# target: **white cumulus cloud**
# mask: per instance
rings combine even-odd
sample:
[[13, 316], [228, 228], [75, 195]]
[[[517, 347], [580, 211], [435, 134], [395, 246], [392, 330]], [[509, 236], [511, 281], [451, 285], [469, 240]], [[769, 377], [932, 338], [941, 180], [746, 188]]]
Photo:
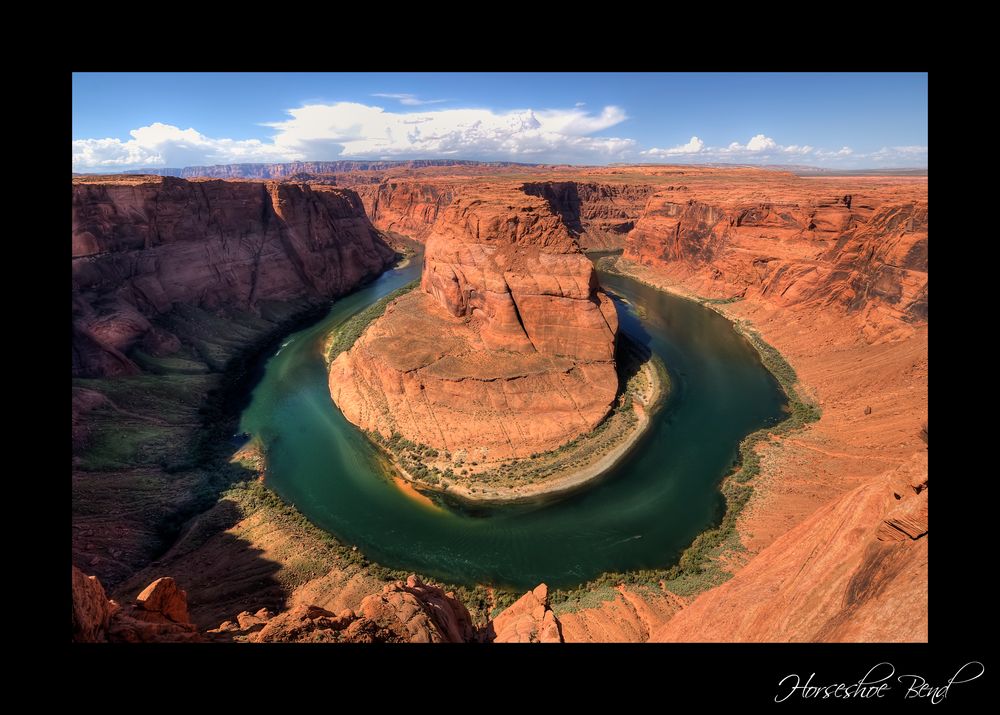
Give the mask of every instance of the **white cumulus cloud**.
[[906, 146], [897, 146], [893, 147], [893, 151], [903, 154], [927, 154], [928, 150], [928, 146], [912, 145], [908, 145]]
[[191, 128], [183, 130], [178, 127], [157, 122], [147, 126], [130, 131], [131, 139], [124, 141], [114, 138], [74, 140], [72, 144], [74, 169], [83, 168], [106, 168], [110, 169], [152, 166], [166, 166], [175, 167], [198, 164], [280, 161], [285, 159], [285, 154], [275, 147], [257, 140], [212, 139]]
[[917, 164], [926, 166], [928, 147], [917, 145], [907, 145], [890, 147], [884, 146], [878, 150], [867, 154], [855, 154], [854, 158], [867, 159], [876, 162], [882, 166], [903, 166]]
[[726, 148], [717, 150], [722, 153], [737, 154], [748, 154], [763, 153], [773, 151], [782, 151], [783, 147], [777, 144], [773, 139], [762, 134], [757, 134], [749, 139], [745, 145], [735, 141], [731, 142]]
[[667, 149], [652, 148], [639, 153], [648, 157], [671, 157], [677, 161], [688, 162], [692, 161], [705, 162], [738, 163], [788, 163], [793, 156], [797, 158], [818, 153], [814, 146], [807, 144], [801, 145], [795, 144], [783, 145], [763, 133], [754, 135], [744, 144], [735, 140], [724, 146], [709, 146], [697, 136], [692, 136], [688, 143]]
[[763, 134], [757, 134], [749, 140], [746, 146], [747, 151], [757, 152], [776, 149], [778, 145], [776, 143], [772, 138], [764, 136]]
[[[854, 150], [850, 147], [844, 146], [838, 150], [826, 150], [820, 149], [816, 151], [816, 156], [825, 159], [842, 159], [854, 155]], [[863, 157], [868, 155], [858, 155]]]
[[708, 162], [760, 164], [805, 163], [836, 166], [926, 166], [927, 146], [914, 145], [887, 146], [870, 153], [857, 152], [848, 146], [830, 150], [807, 144], [782, 144], [761, 132], [750, 137], [745, 144], [736, 141], [712, 147], [697, 135], [673, 147], [643, 149], [633, 138], [603, 135], [629, 118], [624, 109], [610, 104], [599, 111], [586, 109], [582, 104], [564, 109], [530, 108], [501, 111], [483, 108], [447, 108], [417, 107], [438, 101], [420, 99], [411, 94], [381, 94], [410, 107], [392, 111], [380, 106], [354, 102], [314, 103], [287, 110], [284, 120], [263, 124], [271, 132], [267, 139], [241, 139], [210, 137], [197, 130], [157, 122], [131, 130], [127, 137], [86, 138], [72, 141], [73, 171], [112, 171], [150, 167], [178, 167], [215, 164], [350, 159], [427, 159], [442, 158], [520, 161], [534, 163], [602, 163], [636, 161]]
[[653, 148], [640, 152], [644, 155], [658, 157], [691, 154], [696, 154], [702, 151], [704, 146], [704, 142], [696, 136], [692, 136], [690, 140], [685, 144], [675, 146], [667, 149]]
[[627, 119], [624, 109], [608, 105], [595, 115], [579, 107], [568, 109], [525, 109], [500, 112], [488, 109], [447, 109], [392, 112], [381, 107], [351, 102], [339, 102], [331, 104], [311, 104], [288, 110], [286, 120], [264, 124], [275, 131], [270, 140], [211, 138], [195, 130], [159, 123], [131, 130], [129, 139], [82, 139], [73, 141], [73, 170], [129, 168], [246, 162], [268, 162], [362, 158], [424, 158], [447, 157], [496, 160], [603, 162], [621, 159], [637, 145], [632, 138], [592, 136]]

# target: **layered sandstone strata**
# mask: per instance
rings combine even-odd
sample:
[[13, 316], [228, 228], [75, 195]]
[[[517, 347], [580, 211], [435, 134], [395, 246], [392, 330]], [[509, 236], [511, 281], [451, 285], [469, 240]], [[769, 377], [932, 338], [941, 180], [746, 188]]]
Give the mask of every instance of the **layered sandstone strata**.
[[653, 269], [660, 275], [683, 283], [686, 289], [711, 297], [743, 296], [782, 307], [825, 307], [854, 314], [871, 339], [907, 330], [903, 327], [927, 321], [927, 181], [901, 178], [803, 179], [780, 173], [747, 170], [729, 175], [695, 174], [652, 195], [626, 242], [624, 257]]
[[374, 186], [357, 186], [356, 189], [361, 197], [368, 215], [374, 225], [384, 231], [398, 233], [421, 242], [425, 241], [442, 210], [452, 201], [454, 188], [450, 182], [414, 182], [386, 181]]
[[[926, 444], [927, 386], [927, 182], [924, 178], [868, 177], [808, 179], [754, 170], [685, 170], [683, 178], [650, 198], [646, 213], [630, 235], [621, 268], [648, 282], [684, 294], [743, 300], [715, 307], [733, 320], [751, 325], [796, 368], [799, 390], [823, 410], [820, 421], [760, 445], [761, 477], [737, 527], [747, 553], [733, 563], [734, 579], [702, 594], [665, 625], [650, 622], [651, 640], [782, 641], [927, 640]], [[892, 487], [903, 474], [916, 475], [907, 490]]]
[[153, 328], [151, 320], [181, 303], [209, 309], [224, 307], [253, 311], [262, 300], [335, 297], [348, 292], [387, 268], [394, 255], [367, 218], [359, 197], [351, 190], [291, 184], [187, 180], [144, 176], [80, 177], [73, 179], [73, 375], [94, 376], [137, 372], [126, 353], [140, 342], [148, 352], [169, 352], [177, 347], [176, 339]]
[[[552, 212], [560, 217], [569, 232], [584, 249], [614, 249], [623, 247], [626, 236], [642, 214], [648, 198], [656, 190], [653, 186], [641, 183], [616, 184], [580, 180], [576, 181], [535, 181], [522, 184], [524, 193], [544, 199]], [[376, 185], [353, 185], [361, 197], [372, 223], [381, 230], [399, 233], [422, 242], [427, 239], [437, 218], [458, 192], [475, 178], [419, 176], [413, 179], [387, 179]], [[341, 182], [350, 182], [356, 175], [338, 177]]]
[[656, 190], [648, 184], [611, 184], [582, 181], [549, 181], [524, 184], [524, 190], [529, 194], [539, 196], [549, 202], [552, 210], [561, 216], [569, 229], [578, 239], [581, 246], [586, 249], [614, 249], [623, 247], [626, 236], [642, 213], [649, 196]]
[[480, 461], [514, 458], [550, 450], [595, 427], [608, 414], [617, 390], [614, 354], [618, 323], [614, 305], [599, 286], [594, 269], [562, 222], [545, 201], [504, 185], [473, 190], [455, 199], [442, 214], [428, 240], [420, 289], [394, 301], [348, 352], [342, 353], [330, 367], [330, 388], [333, 399], [351, 422], [387, 437], [396, 432], [409, 440], [445, 450], [462, 449]]

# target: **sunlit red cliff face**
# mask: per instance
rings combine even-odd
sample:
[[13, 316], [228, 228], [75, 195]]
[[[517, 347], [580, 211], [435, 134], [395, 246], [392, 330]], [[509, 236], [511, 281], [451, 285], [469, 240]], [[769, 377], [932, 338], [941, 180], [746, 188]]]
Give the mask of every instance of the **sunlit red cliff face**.
[[561, 216], [572, 234], [578, 237], [581, 246], [587, 249], [612, 249], [621, 248], [627, 235], [640, 215], [648, 197], [653, 191], [654, 187], [644, 184], [612, 184], [581, 181], [548, 182], [527, 183], [523, 186], [525, 192], [546, 199], [553, 211]]
[[595, 427], [608, 413], [617, 391], [614, 353], [618, 319], [611, 300], [600, 290], [594, 269], [560, 219], [546, 202], [507, 185], [470, 188], [453, 200], [440, 216], [427, 240], [420, 289], [393, 302], [348, 353], [341, 354], [331, 366], [330, 387], [335, 402], [351, 422], [387, 437], [395, 431], [413, 441], [448, 450], [464, 449], [486, 460], [520, 457], [551, 449]]
[[847, 313], [854, 317], [868, 339], [907, 333], [905, 326], [923, 323], [927, 317], [927, 210], [926, 183], [909, 179], [879, 181], [872, 179], [803, 179], [773, 172], [769, 177], [750, 171], [713, 182], [711, 175], [686, 177], [683, 183], [653, 193], [626, 243], [625, 258], [651, 268], [664, 277], [680, 281], [687, 289], [709, 297], [744, 297], [784, 308], [801, 309], [828, 307], [832, 313]]
[[351, 190], [271, 182], [193, 181], [165, 177], [78, 177], [73, 181], [73, 375], [89, 376], [131, 374], [138, 371], [127, 351], [138, 345], [151, 354], [166, 354], [177, 348], [176, 339], [151, 325], [150, 319], [182, 303], [212, 309], [224, 306], [253, 311], [261, 301], [300, 298], [331, 298], [345, 293], [384, 270], [394, 255], [368, 221], [358, 196]]
[[754, 558], [728, 582], [700, 597], [651, 634], [651, 641], [724, 641], [728, 642], [795, 641], [893, 641], [926, 642], [928, 635], [928, 481], [926, 452], [918, 452], [894, 470], [874, 478], [820, 508]]
[[417, 182], [385, 181], [374, 185], [364, 185], [355, 187], [364, 203], [365, 209], [373, 224], [382, 230], [403, 235], [419, 241], [425, 241], [442, 211], [452, 200], [456, 187], [449, 182]]
[[[521, 189], [524, 193], [544, 199], [551, 212], [559, 216], [567, 230], [585, 250], [617, 249], [623, 247], [626, 235], [634, 226], [655, 187], [644, 184], [617, 184], [588, 181], [561, 181], [533, 180], [522, 183]], [[377, 185], [370, 184], [353, 186], [361, 196], [371, 221], [380, 229], [402, 234], [420, 241], [426, 241], [438, 217], [456, 194], [476, 176], [463, 178], [426, 176], [428, 177], [385, 180]], [[518, 184], [513, 176], [510, 180], [512, 188]], [[541, 179], [550, 175], [536, 171]], [[350, 177], [343, 177], [341, 181], [350, 181]]]

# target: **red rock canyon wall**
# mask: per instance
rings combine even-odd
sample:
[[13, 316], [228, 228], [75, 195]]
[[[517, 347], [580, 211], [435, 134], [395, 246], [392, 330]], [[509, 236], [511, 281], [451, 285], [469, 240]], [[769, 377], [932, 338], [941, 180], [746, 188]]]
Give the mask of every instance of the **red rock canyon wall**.
[[368, 221], [359, 198], [352, 190], [291, 184], [185, 180], [173, 178], [135, 177], [89, 179], [84, 177], [73, 182], [73, 375], [90, 376], [130, 373], [136, 370], [125, 354], [138, 343], [170, 340], [152, 329], [149, 318], [167, 312], [178, 302], [211, 309], [224, 306], [253, 310], [260, 300], [307, 297], [330, 298], [347, 293], [388, 267], [394, 254]]

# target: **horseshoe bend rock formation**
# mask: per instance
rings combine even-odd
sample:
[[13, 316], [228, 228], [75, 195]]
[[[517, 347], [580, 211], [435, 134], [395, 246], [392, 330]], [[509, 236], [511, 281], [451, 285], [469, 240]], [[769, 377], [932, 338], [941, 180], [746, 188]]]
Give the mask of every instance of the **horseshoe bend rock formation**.
[[368, 220], [359, 197], [352, 190], [287, 183], [207, 180], [199, 181], [149, 176], [82, 176], [73, 179], [73, 374], [86, 377], [138, 372], [126, 352], [141, 342], [150, 352], [169, 351], [176, 340], [152, 327], [150, 319], [181, 303], [209, 309], [227, 307], [253, 311], [261, 300], [337, 297], [386, 269], [395, 255]]
[[350, 422], [388, 437], [393, 433], [438, 449], [465, 449], [472, 459], [484, 461], [522, 457], [556, 447], [593, 428], [608, 414], [617, 390], [614, 354], [618, 323], [614, 305], [598, 285], [594, 269], [560, 219], [543, 199], [527, 195], [513, 186], [479, 186], [456, 198], [443, 212], [428, 239], [420, 288], [395, 300], [350, 349], [331, 364], [330, 388], [333, 398]]

